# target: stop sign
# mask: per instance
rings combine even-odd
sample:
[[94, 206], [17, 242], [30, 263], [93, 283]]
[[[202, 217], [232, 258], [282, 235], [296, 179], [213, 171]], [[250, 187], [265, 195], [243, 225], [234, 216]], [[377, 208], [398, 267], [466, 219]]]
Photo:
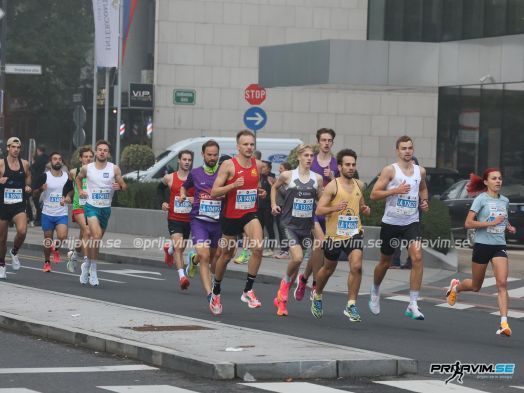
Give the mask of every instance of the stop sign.
[[260, 105], [266, 98], [266, 90], [261, 86], [257, 84], [251, 84], [246, 87], [245, 92], [245, 98], [248, 103], [252, 105]]

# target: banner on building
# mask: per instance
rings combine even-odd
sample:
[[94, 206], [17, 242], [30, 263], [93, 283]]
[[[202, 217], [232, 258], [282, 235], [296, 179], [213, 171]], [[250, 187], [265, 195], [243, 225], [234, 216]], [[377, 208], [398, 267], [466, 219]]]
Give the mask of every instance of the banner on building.
[[97, 67], [118, 67], [118, 48], [119, 26], [119, 2], [114, 0], [93, 0], [93, 10], [95, 26], [95, 46]]

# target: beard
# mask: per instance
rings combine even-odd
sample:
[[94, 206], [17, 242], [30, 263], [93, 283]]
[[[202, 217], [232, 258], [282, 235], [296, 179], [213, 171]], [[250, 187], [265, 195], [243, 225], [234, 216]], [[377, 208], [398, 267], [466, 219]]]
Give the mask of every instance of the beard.
[[62, 164], [54, 164], [56, 165], [52, 165], [52, 169], [56, 170], [57, 171], [61, 169], [62, 168]]
[[218, 161], [218, 160], [213, 161], [209, 161], [209, 162], [204, 160], [205, 165], [209, 167], [214, 167]]
[[346, 173], [341, 173], [341, 175], [345, 178], [349, 180], [355, 177], [354, 176], [355, 173], [353, 172], [354, 173], [344, 174]]

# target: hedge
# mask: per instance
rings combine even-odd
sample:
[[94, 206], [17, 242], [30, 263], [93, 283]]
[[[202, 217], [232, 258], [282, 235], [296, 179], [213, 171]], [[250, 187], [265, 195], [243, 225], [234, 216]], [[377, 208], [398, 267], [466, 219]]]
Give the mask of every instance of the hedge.
[[114, 202], [113, 206], [122, 207], [148, 209], [161, 209], [162, 199], [157, 192], [158, 182], [146, 182], [142, 183], [125, 179], [128, 187], [124, 193], [120, 191], [115, 193]]

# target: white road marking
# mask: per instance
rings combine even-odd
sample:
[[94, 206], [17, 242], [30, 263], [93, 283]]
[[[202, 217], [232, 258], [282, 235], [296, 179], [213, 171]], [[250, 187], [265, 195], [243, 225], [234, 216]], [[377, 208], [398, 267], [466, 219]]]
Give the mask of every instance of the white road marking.
[[152, 280], [156, 280], [163, 281], [166, 279], [160, 278], [156, 278], [152, 277], [144, 276], [144, 274], [156, 275], [160, 276], [163, 275], [159, 272], [150, 271], [146, 271], [130, 269], [111, 270], [107, 270], [103, 269], [105, 270], [97, 270], [100, 272], [122, 275], [127, 276], [138, 278], [142, 278]]
[[40, 393], [40, 392], [29, 389], [23, 388], [0, 388], [0, 393]]
[[524, 287], [521, 287], [509, 290], [508, 291], [508, 295], [511, 297], [517, 298], [521, 298], [524, 297]]
[[455, 303], [455, 305], [453, 306], [451, 306], [447, 303], [441, 303], [443, 304], [438, 304], [435, 306], [444, 308], [455, 309], [460, 310], [467, 309], [475, 307], [476, 306], [468, 304], [462, 303]]
[[[396, 296], [387, 297], [386, 299], [390, 300], [394, 300], [398, 301], [410, 303], [410, 297], [405, 295], [394, 295]], [[425, 299], [421, 297], [416, 300], [421, 301]]]
[[[509, 311], [508, 309], [508, 317], [511, 318], [524, 318], [524, 312], [516, 311], [510, 309]], [[493, 315], [500, 316], [500, 312], [498, 311], [490, 314]]]
[[276, 382], [274, 383], [239, 383], [242, 385], [248, 386], [260, 389], [278, 393], [297, 393], [295, 392], [306, 393], [352, 393], [352, 392], [345, 390], [336, 389], [316, 384], [304, 382]]
[[176, 387], [168, 385], [131, 385], [127, 386], [97, 386], [97, 388], [119, 393], [195, 393], [194, 391]]
[[[56, 271], [55, 272], [53, 269], [52, 274], [59, 274], [71, 276], [78, 278], [80, 276], [77, 274], [64, 272]], [[125, 282], [115, 280], [100, 278], [99, 276], [99, 281], [111, 282], [114, 283], [121, 284], [125, 284]], [[26, 269], [41, 271], [43, 270], [40, 268], [31, 267], [27, 266], [21, 266], [21, 268]]]
[[138, 371], [157, 370], [157, 368], [145, 365], [121, 365], [117, 366], [104, 366], [82, 367], [52, 367], [30, 368], [0, 368], [0, 374], [27, 374], [50, 373], [75, 373], [98, 372], [109, 372], [132, 371]]
[[452, 383], [444, 384], [445, 378], [441, 380], [416, 380], [394, 381], [373, 381], [376, 383], [394, 387], [399, 389], [403, 389], [419, 393], [444, 393], [448, 392], [467, 393], [483, 393], [483, 391]]
[[[483, 283], [482, 287], [484, 288], [496, 285], [496, 281], [495, 277], [489, 277], [484, 280]], [[508, 277], [507, 283], [508, 282], [517, 281], [520, 279], [512, 277]]]

